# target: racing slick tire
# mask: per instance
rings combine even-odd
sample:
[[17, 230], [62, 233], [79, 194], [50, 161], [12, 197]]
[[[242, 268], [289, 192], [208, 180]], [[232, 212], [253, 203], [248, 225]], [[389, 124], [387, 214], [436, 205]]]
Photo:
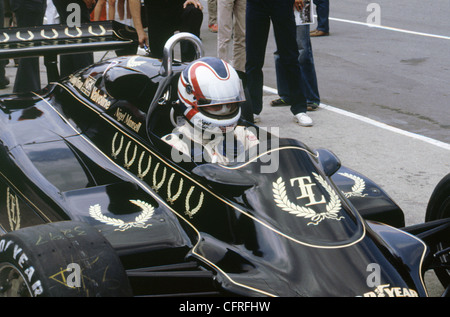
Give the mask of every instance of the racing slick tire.
[[[425, 221], [430, 221], [448, 218], [450, 218], [450, 174], [448, 174], [438, 183], [431, 196], [427, 208]], [[450, 284], [450, 270], [442, 268], [439, 268], [434, 271], [445, 288]], [[433, 248], [432, 252], [438, 252], [446, 249], [450, 247], [450, 236], [437, 243]], [[440, 261], [446, 265], [450, 265], [450, 255], [448, 252], [443, 254], [439, 257]]]
[[96, 297], [131, 296], [132, 294], [128, 279], [119, 258], [107, 240], [93, 227], [81, 222], [64, 221], [24, 228], [0, 236], [0, 296], [9, 297]]

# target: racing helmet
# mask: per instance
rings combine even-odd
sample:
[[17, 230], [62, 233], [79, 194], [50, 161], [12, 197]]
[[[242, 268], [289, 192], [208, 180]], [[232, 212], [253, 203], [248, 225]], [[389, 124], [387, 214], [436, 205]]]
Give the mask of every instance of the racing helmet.
[[210, 133], [228, 133], [234, 129], [241, 115], [240, 102], [245, 101], [245, 97], [242, 83], [235, 69], [226, 62], [218, 58], [212, 57], [203, 57], [189, 64], [180, 75], [178, 83], [178, 96], [181, 102], [180, 106], [184, 116], [194, 127]]

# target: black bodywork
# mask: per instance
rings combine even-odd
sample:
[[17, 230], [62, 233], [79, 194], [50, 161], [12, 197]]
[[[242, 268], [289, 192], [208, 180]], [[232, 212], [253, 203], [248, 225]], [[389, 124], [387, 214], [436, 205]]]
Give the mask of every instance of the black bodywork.
[[[186, 157], [179, 162], [173, 161], [172, 148], [160, 139], [172, 130], [173, 106], [177, 100], [176, 87], [178, 76], [187, 64], [172, 61], [169, 55], [163, 61], [144, 56], [128, 55], [101, 61], [66, 78], [52, 82], [41, 91], [17, 95], [3, 95], [0, 101], [0, 230], [6, 233], [30, 226], [61, 221], [82, 221], [98, 229], [113, 246], [127, 272], [134, 295], [176, 295], [309, 296], [427, 296], [423, 278], [429, 252], [425, 242], [404, 229], [403, 212], [379, 186], [361, 174], [343, 166], [333, 154], [325, 149], [313, 150], [297, 140], [277, 138], [268, 134], [258, 150], [258, 155], [228, 166], [199, 162]], [[369, 287], [367, 283], [368, 269], [374, 262], [381, 267], [381, 286]], [[276, 171], [261, 173], [269, 163], [278, 165]], [[242, 123], [261, 133], [258, 127], [242, 119]]]

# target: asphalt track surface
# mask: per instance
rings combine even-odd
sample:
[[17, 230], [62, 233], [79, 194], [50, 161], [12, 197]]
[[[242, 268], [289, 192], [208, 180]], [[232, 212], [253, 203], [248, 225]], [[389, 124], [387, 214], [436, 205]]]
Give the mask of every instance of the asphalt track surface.
[[[270, 107], [270, 101], [277, 98], [273, 56], [275, 45], [273, 38], [269, 39], [264, 70], [265, 87], [264, 108], [260, 126], [278, 132], [280, 136], [298, 139], [312, 148], [326, 148], [335, 153], [344, 165], [360, 172], [378, 183], [404, 211], [407, 226], [423, 222], [428, 201], [435, 186], [450, 170], [450, 110], [448, 84], [450, 80], [450, 23], [447, 17], [450, 7], [448, 0], [421, 1], [417, 0], [377, 1], [381, 8], [381, 24], [377, 25], [367, 24], [368, 15], [367, 6], [373, 1], [351, 0], [331, 1], [330, 20], [330, 36], [312, 39], [316, 67], [322, 103], [318, 110], [310, 113], [314, 123], [314, 127], [304, 128], [294, 123], [288, 107], [276, 108]], [[216, 34], [209, 32], [207, 28], [208, 17], [206, 0], [202, 0], [205, 13], [201, 36], [205, 49], [205, 55], [216, 56]], [[438, 296], [442, 290], [439, 284], [430, 275], [430, 296]], [[7, 67], [7, 74], [13, 83], [16, 69], [11, 62]], [[7, 89], [1, 90], [0, 94], [11, 93], [12, 83]], [[42, 67], [42, 78], [45, 85], [45, 69]], [[97, 60], [105, 56], [101, 53], [96, 53]]]

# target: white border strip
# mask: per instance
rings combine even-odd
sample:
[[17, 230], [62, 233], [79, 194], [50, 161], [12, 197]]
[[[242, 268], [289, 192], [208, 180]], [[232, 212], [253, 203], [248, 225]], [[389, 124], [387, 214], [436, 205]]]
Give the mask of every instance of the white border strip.
[[[386, 124], [351, 112], [344, 110], [328, 105], [321, 103], [320, 108], [334, 112], [369, 124], [398, 134], [422, 141], [441, 148], [446, 150], [450, 150], [450, 144], [446, 143], [421, 135], [403, 130]], [[270, 87], [264, 86], [264, 91], [274, 94], [278, 94], [277, 90]]]

